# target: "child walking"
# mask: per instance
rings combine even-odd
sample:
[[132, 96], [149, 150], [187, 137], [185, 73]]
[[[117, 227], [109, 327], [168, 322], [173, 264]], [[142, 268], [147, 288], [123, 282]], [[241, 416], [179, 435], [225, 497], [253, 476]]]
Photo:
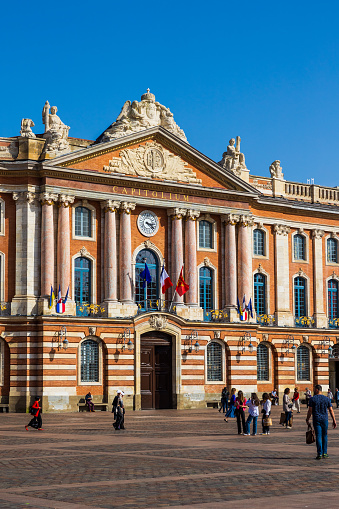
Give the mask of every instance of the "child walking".
[[271, 410], [271, 402], [268, 393], [263, 393], [263, 397], [262, 414], [263, 414], [262, 419], [262, 435], [266, 435], [270, 434], [269, 427], [270, 426], [265, 425], [265, 419], [270, 417]]
[[252, 393], [250, 398], [246, 403], [249, 409], [249, 415], [246, 422], [246, 433], [243, 434], [246, 435], [250, 435], [250, 425], [253, 419], [253, 431], [252, 435], [256, 435], [257, 433], [257, 422], [259, 414], [259, 403], [260, 403], [256, 393]]

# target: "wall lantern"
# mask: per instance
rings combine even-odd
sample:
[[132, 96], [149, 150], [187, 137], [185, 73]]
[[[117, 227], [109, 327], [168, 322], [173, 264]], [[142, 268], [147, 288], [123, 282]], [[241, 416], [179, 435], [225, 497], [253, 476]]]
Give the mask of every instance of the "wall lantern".
[[246, 343], [249, 342], [248, 347], [249, 352], [252, 353], [254, 349], [254, 346], [251, 341], [251, 334], [248, 332], [244, 334], [244, 336], [240, 339], [240, 343], [239, 352], [244, 353], [246, 350]]
[[[199, 351], [200, 347], [197, 337], [198, 339], [198, 334], [196, 330], [192, 330], [191, 333], [187, 338], [190, 342], [190, 345], [187, 352], [192, 353], [193, 349], [193, 346], [194, 346], [194, 350], [197, 354]], [[194, 344], [193, 343], [194, 340], [196, 340]]]
[[131, 340], [131, 332], [129, 328], [125, 328], [122, 335], [123, 341], [122, 350], [124, 351], [126, 348], [127, 345], [128, 350], [131, 351], [133, 350], [133, 344]]
[[286, 353], [289, 354], [291, 349], [292, 352], [294, 352], [296, 348], [296, 346], [294, 343], [294, 336], [292, 335], [290, 335], [282, 342], [287, 345], [286, 348]]
[[331, 357], [332, 359], [333, 349], [331, 345], [331, 341], [329, 336], [324, 336], [323, 340], [320, 342], [321, 348], [321, 354], [325, 354], [328, 353], [330, 359]]
[[67, 330], [65, 326], [62, 326], [58, 332], [58, 350], [62, 350], [61, 349], [67, 350], [69, 343], [66, 336], [67, 332]]

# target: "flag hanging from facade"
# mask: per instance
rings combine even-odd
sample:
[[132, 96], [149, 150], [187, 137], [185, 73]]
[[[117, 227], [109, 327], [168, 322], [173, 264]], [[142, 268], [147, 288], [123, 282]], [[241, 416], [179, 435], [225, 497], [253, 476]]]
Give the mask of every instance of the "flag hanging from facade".
[[68, 299], [69, 291], [69, 287], [68, 287], [65, 298], [63, 302], [65, 305]]
[[183, 267], [182, 267], [178, 280], [176, 288], [177, 293], [181, 296], [182, 296], [189, 290], [189, 286], [185, 281], [183, 277]]
[[162, 291], [163, 295], [165, 293], [167, 289], [173, 286], [173, 284], [163, 265], [161, 273], [160, 280]]
[[242, 306], [241, 308], [240, 319], [242, 321], [247, 321], [248, 317], [247, 307], [246, 305], [245, 296], [244, 294]]
[[55, 297], [54, 291], [52, 285], [51, 286], [51, 290], [49, 302], [49, 309], [51, 309], [54, 303]]
[[252, 302], [251, 298], [250, 298], [248, 306], [248, 310], [250, 314], [251, 318], [253, 318], [253, 311]]
[[145, 269], [141, 272], [140, 273], [140, 279], [142, 283], [142, 288], [145, 288], [146, 284], [152, 282], [151, 274], [150, 273], [146, 261], [145, 264]]
[[62, 300], [61, 291], [60, 285], [59, 284], [58, 296], [56, 308], [56, 312], [59, 313], [64, 313], [65, 311], [65, 304]]

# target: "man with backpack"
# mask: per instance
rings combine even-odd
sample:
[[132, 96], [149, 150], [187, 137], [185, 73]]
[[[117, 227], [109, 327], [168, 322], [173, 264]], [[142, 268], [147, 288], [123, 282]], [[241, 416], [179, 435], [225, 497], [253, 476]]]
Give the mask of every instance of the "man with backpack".
[[221, 405], [219, 411], [220, 413], [222, 409], [224, 414], [225, 413], [226, 413], [228, 409], [229, 392], [226, 386], [222, 389], [221, 398]]

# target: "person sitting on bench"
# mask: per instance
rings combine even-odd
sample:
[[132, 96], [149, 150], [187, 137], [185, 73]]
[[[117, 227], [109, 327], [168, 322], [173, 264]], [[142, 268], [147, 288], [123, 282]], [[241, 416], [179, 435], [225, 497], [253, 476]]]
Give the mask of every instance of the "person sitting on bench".
[[94, 404], [92, 400], [92, 396], [90, 391], [85, 397], [85, 401], [88, 406], [90, 413], [92, 410], [92, 412], [96, 411], [94, 409]]
[[271, 394], [271, 398], [274, 405], [278, 405], [279, 403], [279, 397], [276, 389], [274, 389]]

